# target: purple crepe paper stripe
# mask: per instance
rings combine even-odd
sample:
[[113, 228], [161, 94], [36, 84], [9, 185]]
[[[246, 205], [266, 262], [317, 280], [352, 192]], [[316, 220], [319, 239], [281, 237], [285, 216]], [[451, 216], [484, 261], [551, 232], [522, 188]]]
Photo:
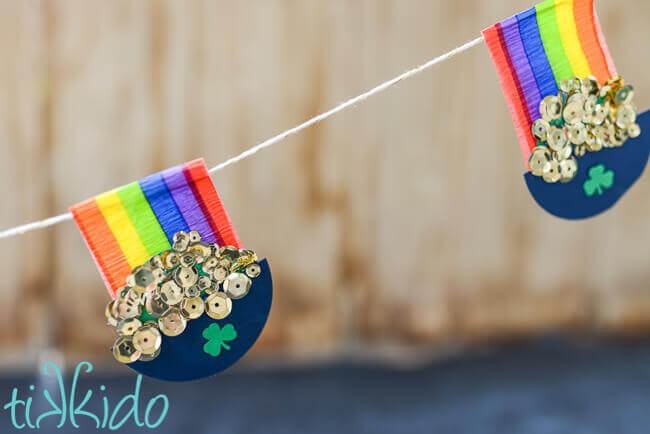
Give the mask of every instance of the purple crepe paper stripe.
[[526, 102], [531, 119], [534, 120], [540, 118], [539, 107], [541, 101], [541, 97], [535, 77], [529, 63], [528, 58], [523, 45], [519, 30], [519, 26], [516, 15], [505, 20], [501, 23], [504, 36], [512, 62], [517, 74]]
[[210, 243], [216, 242], [216, 238], [197, 201], [191, 188], [188, 184], [183, 170], [183, 166], [176, 166], [162, 172], [165, 182], [190, 229], [200, 232], [203, 241]]

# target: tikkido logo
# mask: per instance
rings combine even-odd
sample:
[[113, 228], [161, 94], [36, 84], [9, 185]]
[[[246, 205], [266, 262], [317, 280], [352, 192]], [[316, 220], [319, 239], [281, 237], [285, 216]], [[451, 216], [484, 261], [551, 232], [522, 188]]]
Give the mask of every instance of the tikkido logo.
[[[83, 368], [86, 374], [92, 372], [93, 368], [92, 364], [88, 362], [80, 362], [77, 366], [74, 373], [68, 395], [61, 372], [56, 364], [48, 363], [44, 365], [43, 372], [50, 380], [42, 390], [37, 390], [33, 384], [29, 386], [29, 391], [25, 399], [20, 399], [18, 387], [14, 387], [11, 393], [11, 400], [2, 407], [4, 411], [9, 411], [13, 427], [17, 429], [39, 429], [44, 420], [49, 427], [52, 421], [56, 423], [56, 428], [61, 428], [68, 423], [75, 428], [80, 428], [79, 421], [83, 423], [84, 428], [94, 425], [98, 429], [118, 430], [122, 427], [131, 419], [136, 426], [154, 429], [160, 426], [164, 420], [169, 409], [169, 401], [166, 395], [159, 394], [148, 401], [142, 419], [140, 409], [140, 395], [142, 376], [138, 375], [136, 380], [134, 392], [121, 398], [111, 411], [105, 385], [101, 385], [99, 389], [102, 393], [101, 401], [103, 405], [103, 411], [96, 413], [84, 409], [93, 396], [93, 391], [88, 389], [81, 400], [77, 400], [77, 392], [78, 380]], [[59, 401], [54, 400], [47, 386], [53, 386], [59, 390], [53, 394], [59, 396]], [[34, 399], [40, 392], [45, 400]], [[39, 410], [34, 411], [37, 406]]]

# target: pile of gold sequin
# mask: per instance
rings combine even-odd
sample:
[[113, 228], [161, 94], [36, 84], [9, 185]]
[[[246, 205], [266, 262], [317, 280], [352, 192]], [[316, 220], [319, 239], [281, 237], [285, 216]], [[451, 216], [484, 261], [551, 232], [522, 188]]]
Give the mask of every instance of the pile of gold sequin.
[[548, 183], [571, 181], [577, 173], [578, 165], [575, 157], [581, 157], [588, 151], [595, 152], [605, 148], [619, 147], [629, 138], [634, 138], [640, 135], [640, 128], [636, 121], [637, 112], [632, 102], [634, 94], [632, 86], [626, 85], [621, 77], [612, 77], [604, 86], [600, 87], [596, 78], [591, 76], [582, 81], [578, 76], [561, 82], [558, 96], [546, 96], [540, 104], [539, 110], [542, 117], [534, 122], [532, 128], [533, 135], [538, 141], [538, 145], [530, 154], [529, 165], [532, 175], [541, 176]]
[[135, 268], [126, 280], [126, 285], [118, 290], [116, 299], [108, 303], [106, 310], [107, 324], [116, 327], [119, 336], [112, 347], [113, 355], [120, 363], [130, 363], [136, 361], [151, 361], [160, 354], [162, 338], [161, 333], [167, 336], [177, 336], [185, 330], [188, 321], [198, 318], [204, 313], [213, 319], [220, 320], [226, 318], [231, 312], [233, 299], [240, 299], [247, 295], [252, 285], [251, 279], [260, 275], [261, 269], [255, 253], [250, 250], [240, 250], [232, 246], [222, 246], [202, 242], [198, 232], [193, 231], [189, 233], [179, 232], [174, 235], [172, 248], [152, 257], [143, 265]]

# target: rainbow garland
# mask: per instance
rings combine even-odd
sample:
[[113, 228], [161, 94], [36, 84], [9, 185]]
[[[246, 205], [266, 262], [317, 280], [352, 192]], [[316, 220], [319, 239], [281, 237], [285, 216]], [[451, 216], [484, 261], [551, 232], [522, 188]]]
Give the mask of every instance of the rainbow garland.
[[111, 296], [115, 299], [115, 291], [125, 285], [125, 280], [134, 267], [141, 265], [150, 257], [170, 248], [173, 235], [177, 232], [195, 230], [201, 234], [203, 241], [242, 248], [241, 242], [212, 183], [203, 160], [199, 159], [166, 170], [87, 200], [70, 208], [76, 222], [97, 265]]
[[557, 95], [559, 83], [574, 76], [583, 78], [593, 75], [601, 85], [617, 73], [602, 32], [593, 0], [549, 0], [486, 29], [483, 33], [498, 74], [499, 80], [513, 120], [525, 162], [536, 145], [536, 141], [531, 133], [532, 122], [540, 118], [539, 105], [543, 98], [550, 95]]

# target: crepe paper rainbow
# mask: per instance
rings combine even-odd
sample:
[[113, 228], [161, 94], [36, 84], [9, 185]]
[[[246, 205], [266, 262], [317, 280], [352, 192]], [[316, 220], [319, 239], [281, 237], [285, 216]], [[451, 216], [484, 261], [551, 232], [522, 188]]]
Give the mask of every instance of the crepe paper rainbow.
[[195, 230], [201, 234], [203, 241], [242, 248], [241, 242], [208, 174], [204, 161], [199, 159], [163, 171], [89, 199], [69, 208], [95, 261], [110, 294], [114, 299], [116, 290], [125, 285], [125, 280], [133, 268], [143, 264], [151, 256], [170, 248], [173, 235], [177, 232]]
[[602, 32], [593, 0], [549, 0], [486, 29], [483, 33], [514, 123], [524, 159], [527, 163], [532, 148], [537, 144], [531, 133], [532, 122], [540, 118], [539, 105], [544, 97], [557, 94], [559, 82], [577, 75], [582, 78], [592, 75], [596, 77], [601, 85], [617, 73]]

